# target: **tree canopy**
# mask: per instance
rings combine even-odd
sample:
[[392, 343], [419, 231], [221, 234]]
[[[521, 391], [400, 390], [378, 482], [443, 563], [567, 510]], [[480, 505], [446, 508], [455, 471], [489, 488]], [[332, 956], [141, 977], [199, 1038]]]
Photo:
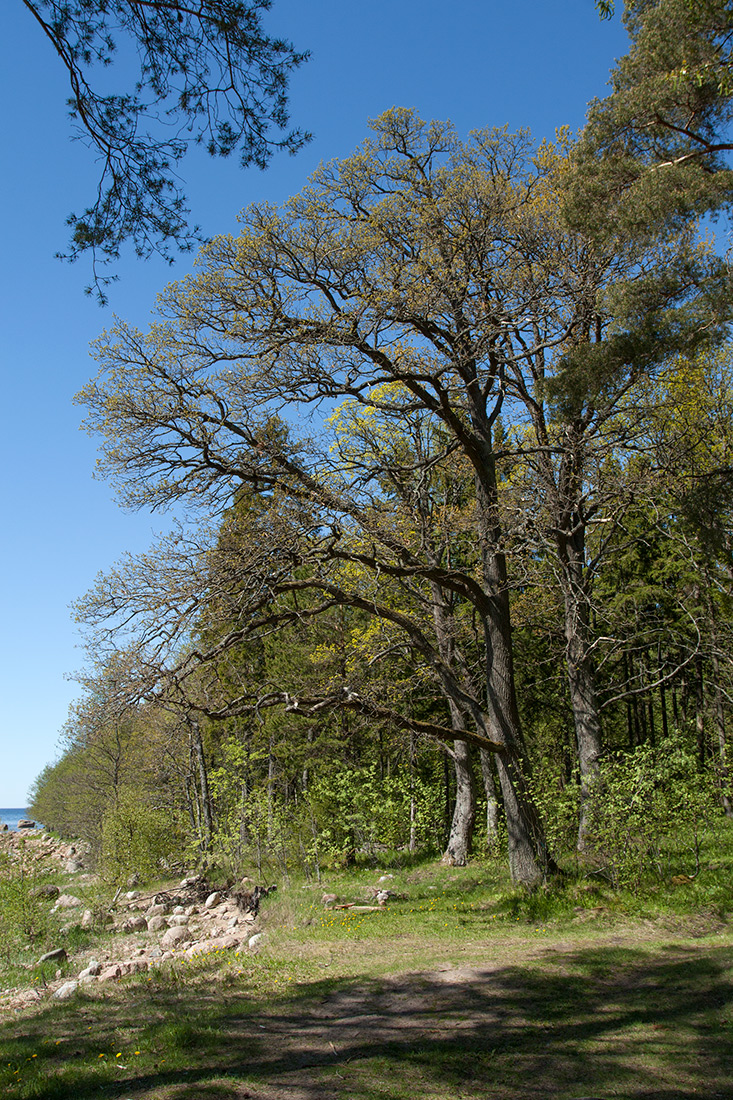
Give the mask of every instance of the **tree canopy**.
[[[191, 143], [202, 145], [212, 157], [237, 155], [242, 166], [266, 166], [276, 148], [296, 152], [310, 135], [289, 127], [287, 92], [289, 74], [307, 59], [307, 52], [297, 51], [287, 40], [265, 33], [261, 16], [271, 8], [271, 0], [205, 0], [192, 6], [173, 0], [101, 0], [92, 4], [79, 0], [21, 0], [40, 27], [67, 72], [71, 94], [68, 102], [77, 137], [95, 152], [102, 167], [95, 197], [81, 213], [70, 213], [71, 238], [66, 258], [72, 261], [89, 252], [93, 265], [93, 289], [101, 295], [110, 278], [102, 269], [119, 258], [121, 245], [130, 240], [139, 257], [158, 252], [169, 260], [173, 249], [188, 251], [201, 240], [196, 226], [191, 223], [177, 167]], [[122, 71], [122, 90], [110, 92], [107, 70]]]

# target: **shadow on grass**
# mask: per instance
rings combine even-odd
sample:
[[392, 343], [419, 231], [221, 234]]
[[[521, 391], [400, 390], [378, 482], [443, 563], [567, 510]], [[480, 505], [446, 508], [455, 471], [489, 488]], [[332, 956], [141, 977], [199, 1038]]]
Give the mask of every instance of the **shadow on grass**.
[[625, 1097], [637, 1100], [670, 1100], [697, 1095], [733, 1099], [733, 949], [671, 946], [651, 953], [608, 946], [563, 953], [549, 950], [528, 965], [449, 970], [377, 981], [354, 979], [310, 982], [266, 1001], [235, 987], [132, 985], [109, 999], [84, 998], [5, 1025], [0, 1087], [4, 1096], [38, 1100], [86, 1100], [91, 1097], [175, 1100], [246, 1100], [312, 1100], [335, 1096], [350, 1100], [426, 1098], [527, 1098]]

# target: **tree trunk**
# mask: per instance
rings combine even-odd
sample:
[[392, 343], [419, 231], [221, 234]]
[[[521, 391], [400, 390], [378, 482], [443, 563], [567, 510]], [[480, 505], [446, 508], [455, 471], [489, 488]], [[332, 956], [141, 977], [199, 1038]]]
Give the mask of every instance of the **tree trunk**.
[[497, 847], [499, 838], [499, 802], [494, 775], [494, 771], [492, 758], [493, 754], [484, 749], [480, 749], [480, 757], [482, 777], [486, 800], [486, 812], [487, 846], [490, 852]]
[[470, 747], [466, 741], [455, 741], [452, 752], [456, 781], [456, 793], [450, 831], [446, 850], [443, 856], [443, 862], [450, 866], [465, 866], [471, 853], [476, 816], [476, 805], [475, 786], [470, 754]]
[[572, 535], [558, 539], [558, 554], [562, 570], [561, 581], [564, 603], [564, 627], [566, 643], [566, 666], [577, 748], [580, 780], [580, 815], [577, 845], [579, 852], [587, 848], [590, 812], [594, 786], [597, 779], [602, 745], [602, 731], [595, 685], [595, 670], [593, 666], [590, 635], [589, 602], [585, 578], [585, 542], [584, 525], [576, 516]]
[[203, 743], [198, 722], [192, 721], [190, 726], [194, 749], [198, 766], [200, 794], [201, 798], [202, 850], [207, 851], [210, 846], [213, 833], [213, 813]]
[[699, 655], [695, 661], [695, 722], [698, 754], [701, 767], [706, 761], [706, 746], [704, 716], [704, 697], [703, 664], [702, 659]]
[[475, 716], [487, 737], [502, 744], [506, 751], [496, 757], [506, 819], [510, 873], [513, 883], [531, 887], [545, 879], [549, 873], [557, 871], [557, 866], [548, 851], [543, 825], [531, 791], [530, 770], [518, 709], [514, 674], [508, 583], [505, 555], [497, 548], [501, 546], [501, 530], [497, 505], [495, 461], [490, 447], [485, 447], [483, 476], [476, 478], [478, 529], [484, 584], [488, 596], [484, 625], [487, 709], [488, 727], [484, 715]]

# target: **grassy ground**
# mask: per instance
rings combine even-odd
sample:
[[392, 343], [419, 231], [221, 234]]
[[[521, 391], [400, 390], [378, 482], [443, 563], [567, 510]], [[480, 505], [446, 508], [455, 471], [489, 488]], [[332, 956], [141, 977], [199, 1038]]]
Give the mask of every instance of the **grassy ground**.
[[177, 962], [151, 975], [88, 989], [66, 1004], [49, 1004], [4, 1021], [0, 1033], [0, 1096], [30, 1100], [225, 1100], [314, 1100], [319, 1097], [446, 1100], [523, 1097], [574, 1100], [581, 1097], [678, 1098], [696, 1096], [733, 1098], [733, 929], [722, 902], [730, 895], [733, 864], [725, 857], [691, 882], [662, 885], [642, 896], [615, 894], [586, 878], [528, 897], [508, 891], [501, 871], [489, 865], [450, 870], [433, 863], [393, 869], [387, 886], [398, 895], [382, 912], [325, 911], [320, 899], [324, 888], [358, 901], [379, 876], [376, 870], [331, 877], [321, 886], [287, 885], [264, 904], [265, 946], [255, 955], [220, 954], [192, 963]]

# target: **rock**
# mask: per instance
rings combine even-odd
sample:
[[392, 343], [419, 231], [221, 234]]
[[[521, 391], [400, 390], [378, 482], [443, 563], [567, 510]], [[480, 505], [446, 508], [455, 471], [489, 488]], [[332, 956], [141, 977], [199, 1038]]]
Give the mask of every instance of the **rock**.
[[150, 950], [149, 954], [150, 958], [155, 959], [159, 959], [163, 956], [163, 952], [159, 947], [155, 947]]
[[264, 941], [266, 937], [264, 932], [259, 932], [249, 937], [248, 944], [249, 949], [255, 949]]
[[221, 900], [221, 892], [215, 891], [208, 896], [205, 902], [204, 906], [207, 910], [213, 908], [219, 904]]
[[102, 971], [102, 966], [100, 962], [96, 960], [91, 960], [88, 966], [83, 970], [82, 970], [78, 976], [78, 980], [81, 981], [89, 977], [96, 977], [100, 975]]
[[79, 860], [71, 859], [65, 863], [64, 868], [67, 873], [76, 873], [83, 870], [83, 864]]
[[223, 935], [195, 943], [185, 951], [185, 956], [191, 958], [197, 955], [209, 953], [218, 950], [226, 950], [238, 947], [241, 941], [235, 935]]
[[164, 915], [167, 910], [167, 906], [162, 903], [155, 903], [148, 908], [145, 912], [146, 919]]
[[175, 926], [168, 929], [161, 939], [161, 946], [164, 948], [171, 948], [177, 945], [191, 940], [191, 934], [187, 928], [179, 926]]
[[104, 969], [103, 969], [99, 975], [99, 981], [101, 982], [113, 980], [120, 978], [122, 976], [123, 972], [122, 968], [120, 964], [114, 964]]
[[182, 915], [173, 915], [166, 918], [169, 927], [186, 927], [189, 922], [189, 917]]
[[92, 911], [87, 909], [83, 914], [80, 923], [81, 928], [88, 929], [92, 927], [94, 923], [94, 917]]
[[32, 891], [32, 896], [35, 897], [44, 898], [53, 900], [59, 897], [60, 891], [57, 886], [50, 884], [44, 884], [37, 887]]
[[81, 906], [82, 902], [79, 898], [72, 895], [61, 894], [57, 899], [54, 909], [63, 908], [73, 908]]
[[17, 828], [20, 829], [35, 829], [35, 821], [28, 819], [21, 819], [18, 821]]
[[147, 961], [143, 959], [134, 959], [132, 960], [128, 960], [119, 964], [123, 976], [147, 971], [149, 965]]
[[131, 932], [147, 930], [148, 927], [146, 919], [142, 916], [138, 916], [130, 918], [123, 923], [122, 926], [123, 931]]
[[181, 905], [176, 905], [172, 911], [174, 915], [191, 915], [186, 913], [185, 908]]
[[139, 891], [135, 890], [129, 890], [125, 895], [126, 899], [131, 901], [137, 899], [140, 895]]
[[148, 931], [155, 932], [168, 927], [166, 919], [161, 915], [156, 915], [148, 919], [147, 926]]
[[47, 962], [59, 962], [67, 960], [67, 954], [64, 948], [57, 948], [42, 955], [38, 961], [38, 965]]
[[51, 999], [59, 1001], [64, 1001], [69, 999], [76, 993], [79, 984], [77, 980], [72, 980], [65, 983], [51, 995]]

